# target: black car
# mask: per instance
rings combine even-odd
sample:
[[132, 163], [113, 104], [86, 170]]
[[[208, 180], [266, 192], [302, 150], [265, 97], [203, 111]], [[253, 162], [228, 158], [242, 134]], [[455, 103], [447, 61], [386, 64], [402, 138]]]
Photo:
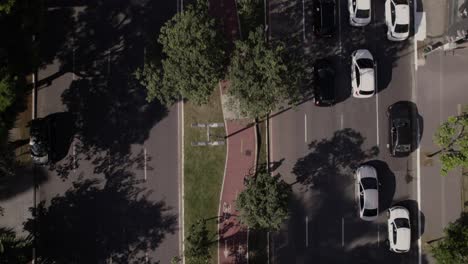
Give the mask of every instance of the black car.
[[388, 146], [390, 151], [390, 154], [394, 157], [404, 157], [409, 155], [413, 151], [414, 147], [414, 135], [413, 131], [414, 125], [414, 113], [412, 103], [408, 102], [401, 101], [394, 104], [389, 107], [387, 112], [389, 121], [389, 127], [390, 131], [389, 136], [389, 142]]
[[333, 0], [315, 0], [314, 4], [314, 8], [313, 29], [315, 34], [319, 36], [332, 37], [335, 31], [336, 12], [335, 3]]
[[329, 61], [325, 60], [319, 60], [315, 65], [313, 70], [314, 74], [314, 80], [316, 84], [314, 91], [314, 101], [317, 106], [332, 106], [335, 102], [335, 89], [334, 87], [335, 71], [332, 65]]
[[49, 119], [42, 118], [38, 118], [31, 121], [30, 128], [30, 141], [29, 143], [30, 147], [30, 151], [32, 159], [36, 164], [46, 164], [49, 162], [52, 153], [51, 148], [51, 139], [53, 139], [53, 134], [52, 124]]

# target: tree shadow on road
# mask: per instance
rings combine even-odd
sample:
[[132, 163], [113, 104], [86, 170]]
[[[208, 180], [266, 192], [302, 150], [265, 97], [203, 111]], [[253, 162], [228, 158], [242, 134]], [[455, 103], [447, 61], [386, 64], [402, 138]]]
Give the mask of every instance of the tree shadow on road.
[[[90, 179], [74, 182], [73, 187], [66, 191], [64, 195], [54, 197], [49, 203], [40, 202], [36, 209], [30, 208], [37, 219], [36, 224], [34, 219], [29, 219], [24, 225], [25, 230], [37, 236], [37, 253], [41, 260], [57, 263], [104, 263], [110, 260], [115, 263], [144, 263], [145, 252], [156, 249], [166, 235], [176, 231], [177, 218], [166, 205], [164, 201], [150, 201], [148, 198], [152, 193], [139, 185], [139, 181], [135, 180], [133, 176], [124, 170], [117, 169], [107, 176], [107, 180]], [[156, 263], [151, 257], [149, 263]]]
[[409, 56], [409, 53], [401, 54], [409, 47], [410, 41], [393, 42], [388, 40], [386, 34], [387, 28], [383, 20], [384, 16], [384, 2], [374, 2], [375, 8], [374, 20], [367, 27], [353, 27], [348, 24], [348, 1], [337, 1], [336, 16], [341, 15], [340, 20], [336, 17], [336, 31], [333, 37], [328, 38], [315, 36], [313, 32], [314, 24], [314, 1], [294, 1], [274, 0], [269, 3], [270, 12], [269, 31], [272, 41], [279, 41], [284, 42], [291, 57], [296, 58], [301, 58], [300, 62], [306, 74], [301, 89], [304, 98], [309, 98], [316, 86], [312, 77], [312, 69], [317, 60], [326, 58], [332, 61], [340, 78], [336, 80], [335, 91], [336, 89], [337, 102], [342, 102], [351, 96], [351, 53], [358, 49], [367, 49], [372, 53], [377, 64], [377, 92], [386, 89], [392, 79], [392, 69], [398, 65], [398, 59], [404, 56]]
[[367, 150], [361, 150], [365, 139], [360, 133], [352, 129], [347, 128], [342, 130], [336, 131], [330, 139], [323, 139], [320, 141], [315, 140], [309, 144], [310, 153], [296, 162], [292, 172], [296, 175], [298, 183], [305, 185], [311, 185], [315, 188], [326, 188], [332, 181], [345, 184], [350, 182], [346, 176], [350, 174], [365, 160], [375, 156], [379, 153], [379, 148], [375, 146]]
[[[149, 136], [149, 132], [157, 122], [166, 117], [168, 109], [157, 102], [147, 103], [146, 98], [146, 89], [140, 85], [133, 75], [136, 69], [143, 66], [146, 45], [154, 44], [160, 28], [176, 11], [176, 3], [168, 0], [160, 1], [127, 1], [117, 0], [88, 1], [83, 0], [67, 2], [51, 1], [46, 3], [46, 13], [52, 16], [45, 21], [46, 26], [57, 27], [58, 38], [67, 38], [63, 41], [55, 41], [55, 37], [41, 39], [41, 45], [47, 47], [41, 57], [44, 64], [51, 62], [51, 56], [58, 61], [58, 71], [38, 81], [46, 88], [55, 80], [68, 72], [74, 72], [74, 79], [62, 94], [62, 101], [76, 122], [77, 138], [80, 142], [77, 152], [91, 159], [102, 152], [119, 152], [124, 156], [129, 153], [131, 144], [143, 144]], [[67, 177], [72, 169], [80, 164], [74, 157], [68, 157], [60, 168], [61, 177]]]

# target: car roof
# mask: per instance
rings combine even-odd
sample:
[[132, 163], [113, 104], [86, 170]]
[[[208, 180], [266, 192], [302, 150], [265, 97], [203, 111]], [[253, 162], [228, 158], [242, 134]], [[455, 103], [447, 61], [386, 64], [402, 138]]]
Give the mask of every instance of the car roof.
[[360, 83], [359, 90], [370, 91], [374, 91], [375, 89], [375, 80], [374, 69], [371, 69], [368, 68], [364, 69], [360, 69]]
[[409, 228], [403, 227], [405, 228], [397, 228], [397, 240], [394, 247], [400, 250], [409, 250], [410, 246], [411, 238], [411, 231]]
[[412, 107], [413, 107], [411, 102], [404, 101], [400, 101], [395, 103], [390, 106], [389, 111], [390, 116], [392, 119], [401, 118], [411, 118]]
[[406, 4], [398, 4], [400, 5], [396, 5], [395, 9], [396, 17], [396, 24], [400, 24], [405, 25], [409, 24], [409, 6]]
[[378, 190], [374, 189], [368, 189], [364, 190], [364, 204], [363, 208], [366, 209], [378, 209]]
[[356, 0], [356, 3], [357, 9], [366, 10], [370, 10], [371, 5], [371, 1], [369, 0]]
[[377, 178], [377, 176], [375, 168], [369, 165], [363, 165], [359, 167], [357, 171], [359, 175], [359, 178]]

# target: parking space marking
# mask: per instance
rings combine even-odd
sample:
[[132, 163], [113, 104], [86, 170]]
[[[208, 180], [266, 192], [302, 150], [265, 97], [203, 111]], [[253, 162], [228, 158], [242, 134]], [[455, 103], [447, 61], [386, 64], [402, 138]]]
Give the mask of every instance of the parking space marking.
[[306, 237], [306, 241], [305, 242], [307, 248], [309, 243], [308, 232], [309, 234], [308, 229], [308, 225], [309, 219], [308, 221], [308, 216], [306, 216], [305, 219]]
[[305, 113], [304, 118], [304, 130], [305, 136], [304, 136], [306, 144], [308, 142], [307, 137], [307, 116]]
[[147, 179], [147, 151], [145, 147], [144, 149], [144, 178], [146, 182]]

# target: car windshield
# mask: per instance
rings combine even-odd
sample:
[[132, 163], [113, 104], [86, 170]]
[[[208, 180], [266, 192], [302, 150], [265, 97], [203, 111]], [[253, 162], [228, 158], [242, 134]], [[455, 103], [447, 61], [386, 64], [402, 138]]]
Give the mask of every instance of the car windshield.
[[407, 5], [407, 0], [393, 0], [393, 2], [397, 5], [404, 4], [402, 5]]
[[369, 91], [361, 90], [358, 92], [362, 95], [369, 95], [373, 94], [373, 91]]
[[361, 183], [364, 189], [377, 189], [377, 180], [374, 178], [362, 178], [361, 181]]
[[363, 214], [365, 216], [371, 217], [372, 216], [376, 216], [377, 214], [377, 209], [364, 209]]
[[409, 28], [409, 25], [407, 24], [397, 24], [395, 27], [395, 32], [398, 33], [404, 33], [408, 32]]
[[408, 119], [404, 119], [398, 118], [400, 119], [395, 119], [394, 122], [393, 121], [395, 127], [398, 128], [409, 127], [409, 121]]
[[359, 18], [368, 18], [370, 13], [370, 10], [366, 10], [358, 9], [356, 12], [356, 17]]
[[408, 219], [404, 218], [397, 218], [394, 220], [397, 228], [410, 228], [409, 222]]
[[355, 67], [355, 71], [356, 81], [358, 88], [360, 85], [360, 76], [359, 69], [356, 65]]
[[373, 68], [374, 66], [373, 61], [370, 59], [365, 58], [357, 60], [357, 65], [358, 63], [359, 68], [363, 69], [366, 68]]

